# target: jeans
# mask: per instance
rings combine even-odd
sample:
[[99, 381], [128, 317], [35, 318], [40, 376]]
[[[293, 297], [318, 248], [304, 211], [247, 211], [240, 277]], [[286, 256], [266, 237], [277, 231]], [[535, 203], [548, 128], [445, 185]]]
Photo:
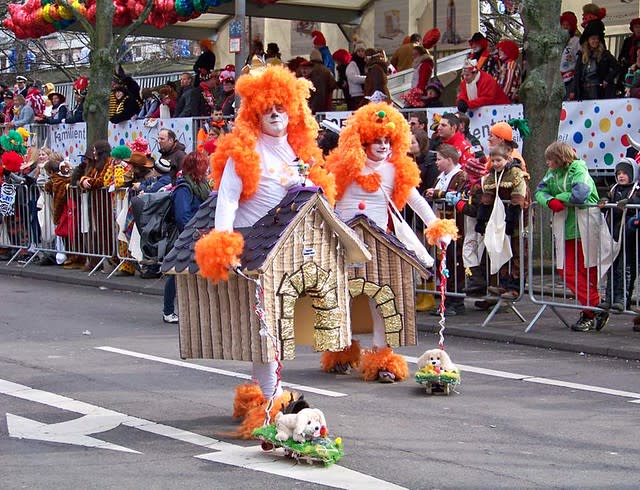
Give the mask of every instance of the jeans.
[[622, 303], [626, 309], [629, 308], [630, 298], [631, 298], [636, 277], [636, 272], [635, 263], [627, 257], [625, 259], [625, 255], [622, 250], [615, 260], [607, 276], [607, 283], [605, 291], [605, 301], [609, 303]]
[[176, 286], [176, 280], [175, 275], [168, 275], [165, 282], [164, 291], [164, 299], [163, 314], [168, 315], [175, 313]]

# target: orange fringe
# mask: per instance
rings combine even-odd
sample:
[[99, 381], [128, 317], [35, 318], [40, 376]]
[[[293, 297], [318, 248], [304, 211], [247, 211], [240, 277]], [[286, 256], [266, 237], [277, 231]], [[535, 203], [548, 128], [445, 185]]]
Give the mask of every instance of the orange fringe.
[[230, 157], [234, 162], [236, 172], [242, 181], [243, 187], [240, 199], [245, 200], [254, 195], [257, 190], [261, 173], [260, 159], [256, 147], [261, 125], [260, 120], [263, 113], [274, 105], [283, 105], [289, 117], [287, 139], [296, 155], [303, 161], [311, 165], [309, 177], [313, 183], [323, 188], [328, 200], [333, 204], [335, 192], [333, 180], [322, 167], [324, 161], [322, 151], [317, 147], [318, 124], [311, 112], [307, 102], [310, 95], [311, 83], [305, 79], [298, 78], [285, 67], [273, 65], [268, 67], [262, 74], [240, 77], [236, 83], [236, 91], [242, 98], [242, 103], [235, 120], [235, 127], [231, 133], [220, 138], [217, 149], [210, 159], [213, 180], [218, 190], [224, 169]]
[[[234, 436], [243, 439], [253, 439], [252, 434], [253, 430], [264, 425], [266, 412], [265, 412], [268, 401], [267, 399], [260, 405], [249, 409]], [[291, 400], [292, 393], [288, 391], [284, 391], [274, 402], [270, 412], [271, 422], [274, 423], [276, 414], [284, 408]], [[293, 394], [294, 399], [298, 398], [297, 394]]]
[[233, 418], [244, 418], [249, 411], [255, 407], [262, 405], [265, 401], [264, 396], [258, 384], [254, 383], [244, 383], [236, 387], [236, 392], [233, 407]]
[[[341, 132], [338, 145], [326, 159], [328, 170], [335, 176], [337, 200], [341, 199], [348, 186], [352, 184], [365, 166], [366, 156], [363, 145], [381, 137], [390, 137], [392, 152], [389, 161], [394, 165], [396, 172], [393, 193], [391, 197], [398, 208], [402, 209], [405, 205], [410, 192], [420, 184], [420, 172], [415, 162], [407, 156], [410, 143], [410, 128], [401, 113], [387, 103], [369, 103], [356, 111], [348, 118], [347, 125]], [[385, 114], [382, 118], [378, 117], [381, 112]]]
[[352, 368], [356, 368], [360, 362], [361, 353], [359, 341], [353, 340], [350, 346], [338, 352], [333, 352], [327, 351], [322, 353], [320, 362], [322, 370], [326, 372], [330, 372], [330, 370], [338, 364], [344, 364], [348, 363]]
[[458, 230], [454, 219], [438, 219], [426, 228], [424, 233], [427, 240], [430, 245], [435, 245], [439, 243], [444, 236], [451, 236], [451, 241], [455, 241], [458, 237]]
[[201, 275], [214, 281], [228, 280], [229, 267], [240, 265], [240, 256], [243, 250], [244, 242], [242, 235], [236, 232], [219, 231], [214, 229], [197, 241], [195, 245], [195, 258], [200, 270]]
[[409, 374], [409, 370], [408, 365], [404, 357], [398, 354], [394, 353], [390, 347], [374, 348], [370, 350], [364, 350], [362, 354], [360, 365], [362, 376], [365, 381], [372, 381], [377, 380], [379, 370], [385, 370], [395, 374], [397, 382], [408, 378]]

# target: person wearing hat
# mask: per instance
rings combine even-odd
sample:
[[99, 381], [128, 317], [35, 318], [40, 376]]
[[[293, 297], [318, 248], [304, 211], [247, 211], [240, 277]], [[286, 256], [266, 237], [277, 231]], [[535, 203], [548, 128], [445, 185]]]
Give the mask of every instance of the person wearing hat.
[[6, 89], [3, 94], [3, 106], [2, 110], [3, 116], [3, 122], [6, 124], [12, 120], [14, 115], [13, 110], [13, 98], [14, 96], [12, 90]]
[[85, 99], [88, 92], [88, 87], [89, 81], [87, 77], [80, 77], [73, 83], [74, 103], [72, 110], [68, 112], [67, 117], [63, 122], [70, 124], [84, 122], [84, 117], [83, 112]]
[[590, 21], [580, 37], [581, 49], [581, 54], [578, 58], [576, 65], [576, 70], [568, 100], [589, 100], [615, 97], [615, 80], [619, 70], [618, 64], [614, 56], [605, 48], [604, 27], [601, 21]]
[[468, 58], [476, 61], [477, 70], [484, 70], [487, 61], [490, 57], [490, 53], [488, 47], [488, 42], [485, 36], [479, 32], [475, 32], [468, 42], [471, 49]]
[[576, 65], [580, 50], [580, 33], [577, 28], [577, 17], [572, 11], [564, 11], [560, 17], [560, 23], [561, 27], [568, 35], [568, 39], [561, 55], [560, 71], [565, 87], [565, 95], [564, 99], [567, 100], [569, 96], [572, 81], [574, 77]]
[[12, 107], [13, 117], [8, 124], [8, 127], [13, 127], [18, 128], [33, 123], [35, 115], [31, 105], [27, 104], [25, 98], [20, 94], [16, 94], [13, 98], [13, 109]]
[[482, 106], [491, 105], [498, 105], [511, 104], [510, 100], [494, 78], [486, 72], [479, 70], [476, 61], [472, 59], [466, 59], [464, 63], [457, 101], [457, 107], [460, 112], [467, 112], [468, 109], [476, 109]]
[[[625, 209], [626, 205], [640, 204], [640, 193], [638, 165], [634, 159], [625, 157], [620, 159], [615, 168], [616, 183], [610, 188], [606, 198], [600, 201], [601, 208], [606, 203], [617, 203], [616, 207], [606, 207], [606, 221], [609, 225], [612, 232], [613, 239], [621, 245], [620, 251], [607, 274], [604, 298], [598, 306], [606, 310], [610, 309], [619, 312], [629, 309], [636, 277], [637, 247], [635, 232], [639, 227], [633, 223], [637, 218], [637, 211], [633, 209]], [[627, 233], [623, 235], [623, 229], [627, 221], [630, 221]], [[624, 240], [624, 248], [621, 246]]]
[[327, 46], [326, 40], [322, 32], [318, 31], [313, 31], [311, 34], [313, 41], [313, 47], [319, 51], [321, 55], [322, 62], [329, 71], [334, 78], [335, 76], [335, 66], [333, 58], [331, 52]]
[[525, 160], [519, 151], [517, 142], [514, 141], [513, 134], [513, 127], [508, 123], [512, 122], [518, 129], [522, 138], [529, 136], [529, 130], [526, 120], [514, 120], [507, 121], [501, 121], [496, 123], [490, 127], [488, 141], [488, 147], [490, 149], [499, 145], [504, 145], [511, 149], [511, 156], [517, 166], [518, 165], [527, 178], [529, 177]]
[[281, 53], [279, 47], [277, 43], [267, 43], [267, 50], [265, 56], [265, 60], [267, 64], [271, 64], [282, 65], [283, 63], [281, 57]]
[[334, 60], [336, 67], [337, 78], [336, 83], [343, 93], [344, 100], [347, 105], [350, 98], [348, 83], [346, 76], [346, 69], [351, 60], [351, 54], [345, 49], [342, 48], [335, 51], [332, 56]]
[[27, 83], [28, 79], [25, 77], [20, 75], [16, 77], [16, 85], [15, 94], [17, 94], [21, 95], [26, 98], [28, 94], [28, 88]]
[[329, 111], [333, 110], [333, 93], [338, 87], [332, 72], [324, 65], [321, 53], [317, 48], [311, 50], [308, 74], [304, 76], [313, 84], [314, 88], [309, 99], [309, 105], [313, 113]]
[[131, 167], [132, 173], [132, 187], [135, 188], [139, 187], [140, 183], [149, 177], [150, 173], [154, 170], [154, 163], [152, 159], [148, 157], [145, 153], [133, 151], [130, 157], [122, 160]]
[[618, 62], [620, 66], [619, 77], [619, 81], [623, 82], [631, 66], [636, 64], [638, 57], [638, 51], [640, 48], [640, 17], [630, 20], [629, 28], [632, 33], [630, 36], [625, 37], [620, 50], [618, 58]]
[[112, 96], [113, 100], [109, 107], [109, 121], [115, 124], [133, 119], [139, 113], [139, 108], [135, 97], [129, 93], [126, 86], [122, 84], [115, 84], [112, 90]]
[[209, 39], [203, 39], [198, 42], [201, 52], [193, 66], [193, 70], [195, 73], [195, 77], [194, 86], [198, 86], [203, 81], [208, 80], [211, 76], [211, 72], [215, 69], [216, 57], [213, 51], [213, 42]]
[[161, 191], [160, 190], [171, 185], [172, 178], [171, 173], [171, 163], [167, 160], [163, 158], [160, 158], [154, 161], [149, 157], [147, 157], [147, 161], [151, 163], [153, 170], [153, 174], [148, 177], [137, 185], [133, 186], [141, 192], [150, 193]]
[[514, 104], [519, 102], [519, 90], [521, 82], [521, 72], [518, 60], [520, 53], [518, 44], [511, 40], [504, 40], [496, 43], [497, 54], [496, 58], [497, 64], [497, 75], [496, 79], [499, 85], [510, 100]]
[[61, 123], [66, 120], [68, 112], [66, 104], [66, 99], [64, 95], [54, 90], [49, 93], [47, 97], [51, 102], [51, 116], [40, 118], [40, 121], [46, 124], [57, 124]]

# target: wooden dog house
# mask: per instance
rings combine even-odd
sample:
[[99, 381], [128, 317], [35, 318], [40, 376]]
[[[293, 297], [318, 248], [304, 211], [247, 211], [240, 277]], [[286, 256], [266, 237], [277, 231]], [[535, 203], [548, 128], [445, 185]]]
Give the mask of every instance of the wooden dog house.
[[431, 274], [427, 267], [393, 235], [380, 228], [364, 215], [358, 215], [347, 223], [355, 231], [371, 253], [373, 259], [365, 263], [356, 264], [349, 269], [349, 291], [352, 299], [364, 294], [373, 299], [384, 321], [386, 341], [393, 348], [405, 345], [417, 345], [415, 313], [414, 269], [421, 277], [429, 278]]
[[298, 188], [289, 192], [281, 202], [251, 228], [237, 230], [244, 235], [245, 245], [241, 260], [243, 272], [249, 279], [231, 273], [228, 281], [215, 283], [200, 276], [194, 258], [194, 245], [199, 238], [213, 228], [217, 198], [215, 194], [205, 201], [180, 236], [163, 264], [162, 271], [176, 274], [180, 320], [179, 333], [181, 357], [241, 360], [266, 362], [274, 360], [274, 349], [267, 336], [261, 336], [259, 320], [254, 310], [256, 302], [256, 279], [262, 285], [265, 322], [271, 333], [279, 340], [282, 360], [295, 358], [296, 333], [294, 326], [294, 312], [297, 299], [304, 294], [311, 298], [314, 312], [313, 346], [316, 351], [338, 351], [351, 345], [349, 264], [364, 264], [371, 260], [371, 254], [355, 232], [339, 219], [316, 188]]

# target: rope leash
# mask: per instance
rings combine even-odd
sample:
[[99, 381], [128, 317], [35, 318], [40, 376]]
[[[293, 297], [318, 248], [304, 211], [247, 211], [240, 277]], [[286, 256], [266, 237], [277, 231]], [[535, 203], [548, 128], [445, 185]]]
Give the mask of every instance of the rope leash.
[[264, 302], [264, 290], [261, 284], [260, 280], [247, 276], [238, 267], [234, 269], [238, 275], [249, 281], [253, 282], [255, 286], [255, 298], [254, 311], [259, 321], [260, 325], [259, 336], [267, 337], [271, 342], [274, 352], [275, 362], [277, 363], [276, 372], [276, 383], [273, 391], [269, 398], [265, 411], [265, 417], [264, 426], [271, 424], [270, 412], [273, 407], [275, 399], [281, 385], [282, 376], [281, 374], [283, 366], [280, 355], [277, 339], [268, 329], [265, 318], [266, 314], [263, 306]]

